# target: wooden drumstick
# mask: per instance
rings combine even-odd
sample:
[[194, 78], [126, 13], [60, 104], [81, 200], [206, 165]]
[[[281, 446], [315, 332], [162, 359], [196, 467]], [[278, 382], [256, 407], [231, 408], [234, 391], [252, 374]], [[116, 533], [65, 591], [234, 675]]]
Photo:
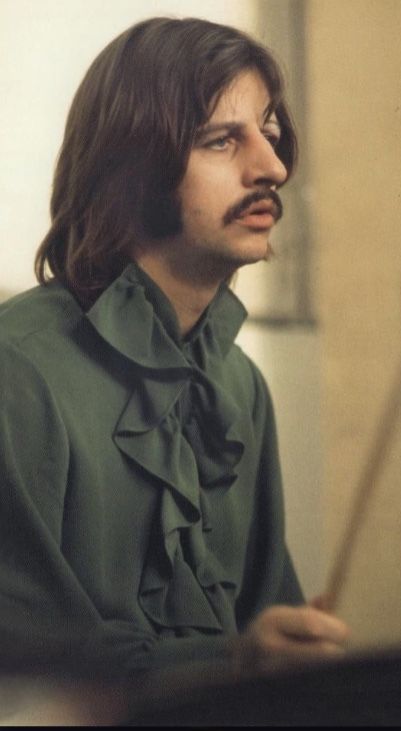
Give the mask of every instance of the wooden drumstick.
[[368, 459], [357, 484], [352, 512], [330, 574], [324, 598], [325, 608], [330, 611], [335, 609], [345, 582], [346, 576], [355, 542], [370, 500], [374, 491], [380, 471], [383, 465], [396, 431], [395, 427], [401, 411], [401, 367], [391, 390], [388, 402], [385, 408], [377, 437], [371, 448]]

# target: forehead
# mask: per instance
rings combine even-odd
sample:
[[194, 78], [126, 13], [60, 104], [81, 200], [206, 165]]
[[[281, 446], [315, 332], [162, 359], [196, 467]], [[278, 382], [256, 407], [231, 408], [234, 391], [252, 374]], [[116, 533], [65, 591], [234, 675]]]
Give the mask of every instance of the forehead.
[[215, 123], [223, 122], [229, 119], [235, 121], [245, 121], [251, 118], [264, 119], [268, 111], [271, 100], [270, 94], [265, 81], [257, 70], [246, 70], [234, 78], [230, 85], [222, 92], [215, 107], [208, 121]]

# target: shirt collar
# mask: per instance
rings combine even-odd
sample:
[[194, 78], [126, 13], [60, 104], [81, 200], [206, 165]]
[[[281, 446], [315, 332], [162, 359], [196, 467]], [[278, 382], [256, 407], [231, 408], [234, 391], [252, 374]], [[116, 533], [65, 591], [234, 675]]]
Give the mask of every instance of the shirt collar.
[[126, 267], [122, 273], [102, 294], [86, 314], [86, 316], [103, 339], [119, 352], [144, 368], [169, 369], [186, 368], [188, 364], [184, 352], [184, 347], [198, 339], [208, 340], [212, 337], [216, 341], [223, 356], [228, 352], [247, 314], [243, 305], [224, 282], [190, 334], [183, 340], [180, 334], [178, 320], [173, 307], [158, 285], [142, 270], [133, 262]]

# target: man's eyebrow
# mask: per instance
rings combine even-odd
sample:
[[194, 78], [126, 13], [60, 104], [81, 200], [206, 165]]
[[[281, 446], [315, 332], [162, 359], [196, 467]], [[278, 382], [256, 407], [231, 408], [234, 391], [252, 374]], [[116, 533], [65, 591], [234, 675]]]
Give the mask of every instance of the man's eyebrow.
[[[208, 136], [216, 133], [227, 132], [234, 134], [238, 134], [242, 130], [245, 124], [237, 121], [227, 121], [225, 122], [207, 124], [199, 129], [196, 134], [195, 142], [199, 143]], [[263, 125], [271, 124], [277, 127], [280, 133], [281, 131], [281, 126], [279, 120], [270, 118], [271, 113], [266, 109], [266, 114], [263, 120]]]
[[220, 132], [226, 132], [237, 133], [245, 126], [241, 123], [232, 121], [227, 121], [220, 123], [213, 123], [207, 124], [198, 130], [196, 136], [196, 142], [198, 142], [205, 138], [208, 135]]

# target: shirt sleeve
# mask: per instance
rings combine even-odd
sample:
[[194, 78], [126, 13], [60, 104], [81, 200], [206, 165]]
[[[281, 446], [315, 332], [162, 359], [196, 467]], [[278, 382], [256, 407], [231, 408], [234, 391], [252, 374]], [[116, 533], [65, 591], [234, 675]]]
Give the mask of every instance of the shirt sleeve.
[[275, 415], [271, 396], [260, 370], [250, 361], [255, 385], [255, 392], [253, 417], [255, 434], [260, 436], [258, 457], [259, 461], [253, 522], [248, 548], [243, 588], [237, 606], [238, 623], [241, 630], [260, 612], [272, 605], [281, 604], [299, 605], [304, 602], [303, 593], [285, 541], [285, 523], [283, 491]]

